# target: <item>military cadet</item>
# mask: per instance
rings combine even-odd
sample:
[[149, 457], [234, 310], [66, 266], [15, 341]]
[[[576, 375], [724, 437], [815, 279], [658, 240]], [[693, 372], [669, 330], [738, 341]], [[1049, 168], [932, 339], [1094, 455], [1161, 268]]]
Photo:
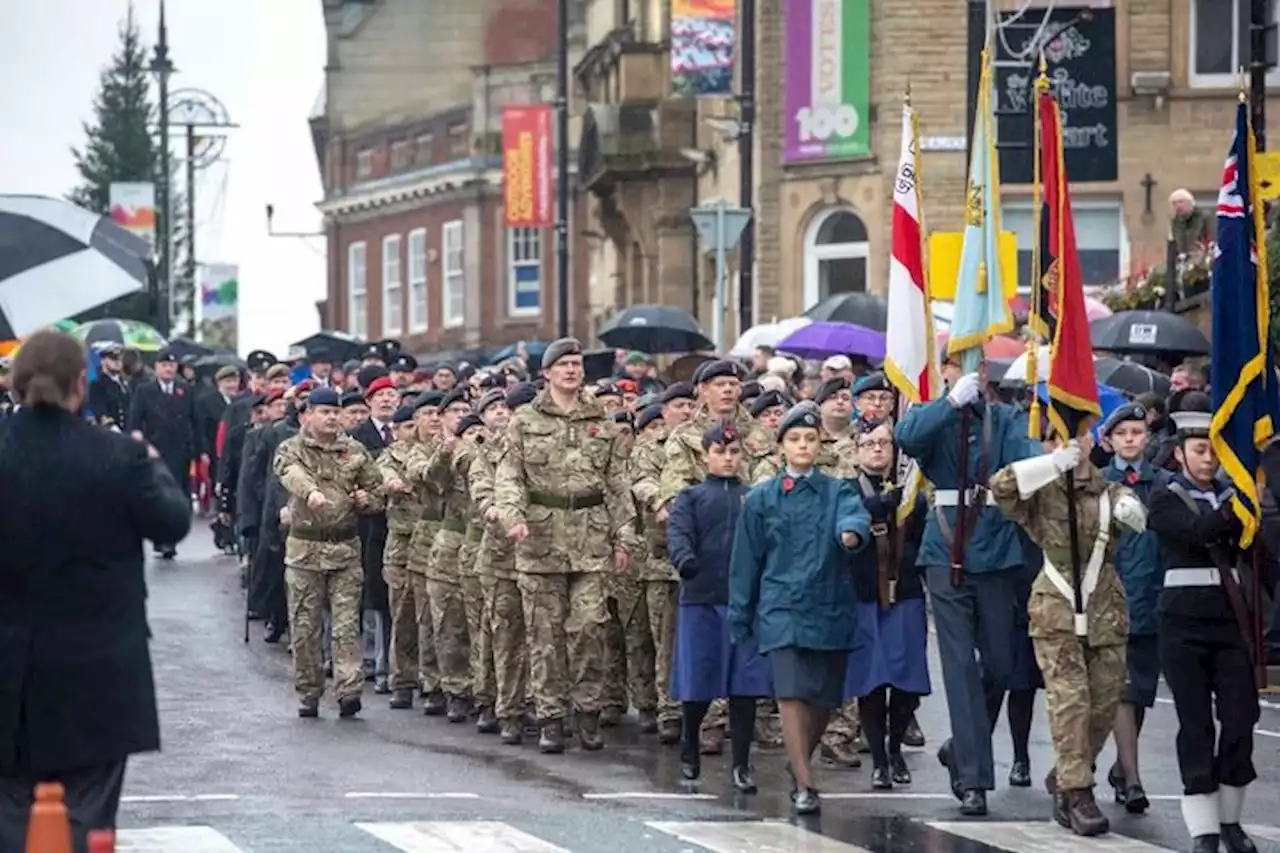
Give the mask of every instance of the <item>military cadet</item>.
[[358, 390], [350, 390], [342, 393], [340, 400], [342, 412], [341, 421], [344, 429], [349, 432], [353, 431], [370, 418], [370, 410], [363, 394]]
[[1257, 776], [1253, 760], [1253, 730], [1261, 710], [1252, 668], [1249, 622], [1238, 565], [1241, 524], [1230, 505], [1232, 490], [1219, 472], [1219, 460], [1209, 436], [1209, 398], [1201, 392], [1188, 392], [1172, 418], [1177, 430], [1173, 454], [1180, 471], [1151, 488], [1149, 523], [1160, 539], [1164, 561], [1163, 585], [1157, 609], [1159, 656], [1165, 681], [1174, 699], [1179, 723], [1176, 746], [1183, 788], [1182, 815], [1192, 841], [1192, 853], [1213, 853], [1221, 848], [1231, 853], [1253, 853], [1256, 847], [1240, 825], [1246, 790]]
[[129, 409], [129, 392], [122, 373], [123, 344], [111, 342], [104, 342], [93, 347], [99, 358], [99, 372], [89, 386], [88, 406], [98, 424], [123, 430]]
[[[423, 482], [411, 476], [410, 480], [421, 504], [421, 512], [410, 539], [407, 567], [412, 588], [414, 607], [413, 617], [418, 630], [419, 670], [424, 715], [437, 716], [445, 713], [447, 704], [441, 685], [440, 671], [435, 644], [428, 580], [432, 548], [444, 516], [443, 493], [437, 483]], [[439, 391], [426, 391], [413, 401], [416, 442], [409, 460], [422, 464], [420, 457], [428, 459], [441, 439], [440, 404], [444, 397]]]
[[389, 376], [394, 386], [398, 389], [407, 389], [413, 382], [414, 374], [418, 367], [418, 363], [412, 355], [406, 354], [399, 354], [388, 364]]
[[516, 554], [530, 658], [531, 684], [541, 728], [539, 746], [545, 753], [564, 751], [564, 718], [573, 710], [582, 747], [593, 751], [604, 746], [599, 731], [603, 670], [600, 651], [608, 615], [604, 577], [607, 571], [627, 572], [630, 555], [638, 546], [627, 467], [626, 438], [595, 399], [583, 390], [582, 344], [569, 337], [553, 342], [543, 354], [542, 365], [548, 383], [531, 404], [515, 413], [508, 428], [507, 443], [495, 473], [495, 499], [500, 520], [517, 546]]
[[858, 379], [852, 390], [857, 412], [861, 418], [875, 422], [884, 422], [893, 420], [897, 414], [896, 409], [897, 395], [892, 384], [882, 372], [874, 372]]
[[494, 473], [505, 443], [505, 432], [512, 411], [531, 402], [537, 392], [533, 385], [522, 382], [504, 395], [500, 388], [490, 392], [480, 400], [478, 411], [485, 423], [487, 435], [469, 470], [470, 493], [477, 513], [486, 524], [476, 564], [484, 597], [484, 612], [480, 640], [482, 665], [492, 666], [495, 700], [494, 712], [499, 721], [501, 742], [519, 746], [523, 738], [521, 719], [528, 684], [524, 616], [516, 572], [514, 546], [501, 527], [494, 497]]
[[368, 452], [340, 428], [339, 396], [330, 389], [317, 389], [308, 400], [310, 412], [304, 431], [280, 444], [272, 466], [289, 496], [285, 564], [295, 671], [295, 687], [300, 700], [299, 717], [316, 717], [324, 686], [322, 659], [323, 612], [327, 604], [332, 618], [334, 685], [341, 717], [350, 718], [360, 711], [363, 680], [360, 644], [362, 573], [357, 515], [381, 512], [384, 504], [382, 478]]
[[388, 587], [392, 624], [389, 677], [392, 692], [390, 703], [392, 709], [411, 709], [414, 694], [419, 688], [419, 651], [413, 587], [408, 570], [409, 547], [413, 532], [423, 509], [416, 489], [412, 488], [406, 467], [416, 443], [416, 429], [413, 406], [403, 405], [393, 414], [394, 441], [375, 459], [386, 489], [388, 534], [383, 553], [383, 574]]
[[[1093, 794], [1095, 762], [1110, 733], [1126, 682], [1125, 653], [1129, 625], [1123, 587], [1114, 562], [1116, 535], [1121, 527], [1141, 533], [1146, 527], [1146, 509], [1127, 486], [1111, 483], [1088, 459], [1093, 443], [1085, 422], [1080, 425], [1079, 438], [1068, 443], [1057, 438], [1053, 452], [1011, 463], [991, 477], [991, 491], [1006, 516], [1021, 526], [1043, 553], [1043, 568], [1033, 583], [1028, 609], [1031, 636], [1045, 683], [1047, 713], [1056, 762], [1045, 783], [1054, 799], [1053, 816], [1059, 824], [1084, 837], [1109, 832], [1109, 821], [1098, 807]], [[1069, 502], [1075, 502], [1076, 538], [1081, 553], [1073, 553]], [[1069, 492], [1064, 474], [1073, 473], [1074, 490]], [[1080, 587], [1082, 609], [1076, 609], [1075, 585]]]
[[460, 451], [455, 454], [455, 463], [461, 483], [461, 490], [467, 494], [466, 531], [458, 554], [459, 580], [462, 587], [468, 642], [468, 655], [472, 686], [472, 699], [478, 711], [477, 731], [482, 734], [497, 734], [500, 728], [494, 709], [496, 688], [491, 666], [482, 657], [482, 647], [480, 637], [484, 603], [482, 586], [477, 569], [477, 558], [484, 531], [483, 525], [470, 494], [470, 470], [485, 443], [483, 418], [477, 413], [469, 412], [461, 417], [454, 430], [459, 442]]
[[776, 429], [791, 402], [781, 391], [763, 391], [752, 400], [749, 406], [749, 412], [752, 418], [764, 428], [772, 432]]
[[[939, 761], [947, 766], [962, 815], [978, 816], [987, 814], [986, 791], [994, 789], [994, 766], [991, 744], [992, 723], [987, 710], [983, 676], [1003, 693], [1007, 687], [1013, 665], [1009, 639], [1013, 632], [1018, 572], [1024, 562], [1016, 525], [1005, 518], [986, 489], [988, 475], [1016, 461], [1040, 453], [1038, 443], [1028, 440], [1025, 417], [1011, 406], [981, 400], [982, 383], [977, 373], [961, 376], [954, 370], [947, 397], [910, 408], [895, 430], [900, 450], [917, 461], [924, 477], [935, 485], [934, 512], [928, 517], [917, 563], [926, 570], [926, 585], [932, 600], [952, 735], [938, 751]], [[957, 529], [961, 448], [965, 454], [964, 528]]]

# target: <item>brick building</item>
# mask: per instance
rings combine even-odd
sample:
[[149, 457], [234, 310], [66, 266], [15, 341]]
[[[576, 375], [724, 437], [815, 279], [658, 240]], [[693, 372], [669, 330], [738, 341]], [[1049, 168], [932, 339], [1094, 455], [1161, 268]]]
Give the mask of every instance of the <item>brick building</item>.
[[[823, 297], [843, 289], [882, 290], [887, 284], [892, 178], [899, 152], [902, 96], [910, 80], [925, 149], [920, 161], [929, 229], [959, 231], [965, 187], [971, 59], [968, 0], [871, 3], [867, 0], [757, 0], [756, 245], [756, 320], [795, 316]], [[594, 175], [583, 175], [590, 189], [592, 309], [597, 317], [621, 302], [655, 298], [691, 307], [709, 325], [712, 266], [679, 214], [700, 200], [739, 197], [735, 146], [724, 139], [725, 120], [737, 114], [732, 101], [684, 101], [671, 98], [663, 0], [588, 0], [588, 56], [577, 70], [588, 100], [612, 134]], [[1115, 150], [1116, 174], [1112, 180], [1073, 184], [1076, 230], [1092, 284], [1106, 283], [1163, 261], [1170, 191], [1183, 186], [1203, 204], [1213, 205], [1231, 132], [1236, 88], [1231, 69], [1241, 64], [1240, 45], [1246, 44], [1248, 4], [1242, 0], [1132, 0], [1114, 5], [1115, 78], [1083, 93], [1115, 104], [1115, 125], [1106, 134]], [[798, 64], [814, 64], [820, 42], [832, 61], [864, 79], [867, 133], [862, 151], [840, 156], [795, 156], [796, 145], [788, 142], [786, 91]], [[1020, 249], [1030, 251], [1032, 222], [1028, 185], [1005, 184], [1004, 228], [1018, 234]], [[844, 14], [864, 17], [865, 50], [816, 29]], [[791, 39], [790, 28], [815, 27], [812, 40]], [[1038, 24], [1046, 12], [1034, 5], [1024, 18]], [[1111, 10], [1113, 4], [1104, 0], [1074, 5]], [[998, 9], [1013, 9], [1013, 0], [998, 0]], [[688, 148], [706, 155], [690, 160]]]
[[[501, 183], [501, 108], [505, 105], [552, 101], [555, 91], [556, 19], [534, 0], [474, 0], [453, 4], [426, 4], [416, 0], [324, 0], [329, 45], [325, 96], [311, 124], [326, 191], [321, 209], [330, 246], [325, 325], [369, 339], [396, 337], [418, 355], [554, 337], [556, 326], [554, 231], [550, 229], [506, 229]], [[572, 329], [585, 332], [587, 263], [582, 254], [570, 258]]]

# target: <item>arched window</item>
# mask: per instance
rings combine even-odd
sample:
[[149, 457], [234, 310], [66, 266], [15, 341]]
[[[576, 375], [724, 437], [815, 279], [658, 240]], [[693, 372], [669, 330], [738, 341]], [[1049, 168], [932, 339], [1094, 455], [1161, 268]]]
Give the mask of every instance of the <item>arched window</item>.
[[807, 229], [804, 246], [804, 305], [805, 309], [834, 294], [866, 291], [869, 248], [866, 228], [862, 220], [852, 209], [845, 207], [834, 207], [823, 211], [814, 217]]

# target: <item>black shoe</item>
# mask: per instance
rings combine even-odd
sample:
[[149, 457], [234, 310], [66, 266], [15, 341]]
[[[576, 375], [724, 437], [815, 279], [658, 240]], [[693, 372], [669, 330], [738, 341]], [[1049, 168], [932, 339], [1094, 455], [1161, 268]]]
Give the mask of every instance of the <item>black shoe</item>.
[[1013, 787], [1031, 787], [1031, 780], [1029, 762], [1021, 760], [1015, 760], [1012, 765], [1009, 773], [1008, 784]]
[[446, 710], [446, 718], [451, 723], [459, 723], [466, 722], [469, 716], [470, 710], [470, 705], [469, 700], [465, 697], [452, 695], [447, 699]]
[[1245, 833], [1240, 824], [1220, 824], [1220, 842], [1226, 853], [1257, 853], [1257, 849], [1251, 838]]
[[948, 770], [951, 790], [956, 799], [963, 802], [966, 793], [961, 787], [959, 779], [958, 769], [952, 766], [951, 755], [951, 741], [949, 737], [938, 749], [937, 756], [938, 762]]
[[509, 718], [501, 721], [499, 736], [502, 743], [506, 745], [520, 745], [523, 740], [523, 727], [521, 721], [516, 718]]
[[821, 803], [819, 794], [815, 789], [807, 788], [792, 795], [792, 810], [797, 815], [813, 815], [821, 812]]
[[1216, 834], [1205, 835], [1197, 836], [1192, 839], [1191, 853], [1218, 853], [1220, 846], [1220, 836]]
[[389, 705], [390, 709], [399, 710], [410, 709], [412, 706], [412, 694], [414, 692], [410, 689], [398, 689], [393, 692]]
[[889, 757], [890, 761], [891, 775], [892, 780], [895, 784], [908, 785], [912, 783], [912, 776], [903, 756], [899, 753], [891, 753]]
[[565, 737], [563, 720], [549, 720], [541, 725], [539, 737], [539, 750], [545, 754], [562, 754], [565, 749]]
[[348, 719], [353, 717], [362, 710], [362, 702], [360, 696], [352, 696], [343, 698], [339, 700], [339, 716], [343, 719]]
[[299, 718], [311, 719], [319, 717], [318, 701], [313, 701], [304, 700], [300, 702], [297, 712]]
[[485, 705], [480, 707], [476, 724], [477, 732], [481, 734], [494, 734], [499, 732], [500, 726], [492, 705]]
[[386, 675], [379, 675], [375, 677], [374, 693], [378, 695], [386, 695], [392, 692]]
[[1108, 772], [1107, 777], [1107, 782], [1112, 787], [1114, 795], [1114, 802], [1119, 805], [1126, 805], [1127, 789], [1126, 780], [1121, 769], [1118, 765], [1113, 765]]
[[175, 559], [177, 554], [176, 548], [170, 546], [166, 546], [160, 549], [160, 558], [167, 561], [171, 561]]
[[428, 693], [423, 702], [423, 712], [425, 716], [441, 716], [446, 712], [447, 704], [447, 700], [442, 692], [436, 690]]
[[682, 757], [680, 766], [682, 778], [687, 781], [695, 781], [699, 779], [701, 767], [700, 762], [700, 755], [695, 753], [691, 756], [687, 755]]
[[978, 789], [969, 789], [964, 791], [961, 798], [960, 813], [965, 816], [986, 816], [988, 811], [985, 791]]
[[871, 788], [878, 790], [888, 790], [893, 788], [893, 781], [891, 780], [889, 768], [886, 766], [876, 766], [872, 768], [871, 779]]
[[286, 627], [272, 622], [267, 627], [263, 640], [267, 644], [277, 644], [286, 634]]
[[731, 782], [733, 786], [739, 793], [751, 795], [757, 793], [758, 789], [750, 768], [743, 766], [737, 766], [731, 769]]
[[1123, 792], [1117, 792], [1117, 802], [1121, 802], [1122, 796], [1125, 809], [1129, 814], [1144, 814], [1150, 806], [1150, 802], [1141, 783], [1128, 786]]

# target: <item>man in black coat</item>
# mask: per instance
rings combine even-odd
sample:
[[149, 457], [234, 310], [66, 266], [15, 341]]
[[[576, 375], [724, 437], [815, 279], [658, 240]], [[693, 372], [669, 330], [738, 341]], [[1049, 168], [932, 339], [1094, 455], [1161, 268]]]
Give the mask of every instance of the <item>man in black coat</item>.
[[[189, 494], [189, 474], [191, 462], [200, 455], [207, 462], [197, 421], [194, 389], [184, 380], [177, 377], [178, 361], [177, 354], [166, 350], [159, 355], [155, 367], [155, 378], [138, 383], [130, 404], [127, 429], [135, 438], [144, 439], [156, 448], [175, 481]], [[154, 542], [157, 552], [167, 560], [176, 556], [176, 547], [170, 542]]]
[[[0, 540], [6, 544], [0, 566], [0, 851], [23, 851], [35, 784], [58, 780], [65, 788], [77, 851], [83, 851], [89, 829], [114, 827], [127, 756], [159, 749], [158, 719], [148, 641], [143, 539], [176, 543], [187, 534], [191, 521], [190, 500], [155, 453], [142, 443], [88, 423], [76, 414], [88, 393], [83, 372], [59, 404], [29, 404], [0, 424], [0, 494], [22, 498], [6, 501], [0, 516]], [[56, 355], [64, 364], [78, 352], [68, 337]], [[50, 331], [29, 339], [26, 346], [42, 348]]]
[[98, 424], [123, 430], [127, 421], [130, 395], [122, 367], [124, 350], [122, 344], [106, 343], [96, 347], [100, 362], [100, 370], [90, 385], [88, 406]]

